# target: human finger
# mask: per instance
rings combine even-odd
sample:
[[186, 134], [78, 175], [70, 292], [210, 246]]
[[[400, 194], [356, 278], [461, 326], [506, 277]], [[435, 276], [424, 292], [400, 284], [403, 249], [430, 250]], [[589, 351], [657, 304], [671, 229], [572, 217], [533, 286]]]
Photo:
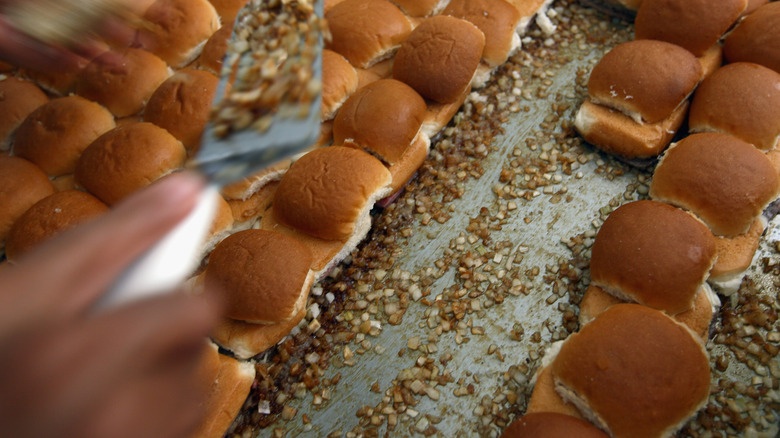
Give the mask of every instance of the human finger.
[[[0, 269], [0, 309], [15, 309], [8, 317], [12, 320], [34, 320], [35, 313], [44, 315], [48, 318], [58, 315], [65, 317], [85, 312], [100, 295], [109, 288], [124, 269], [170, 230], [192, 209], [203, 186], [200, 178], [183, 173], [165, 178], [121, 203], [111, 212], [96, 220], [68, 231], [22, 257], [17, 265], [10, 269]], [[0, 326], [10, 321], [0, 319]]]

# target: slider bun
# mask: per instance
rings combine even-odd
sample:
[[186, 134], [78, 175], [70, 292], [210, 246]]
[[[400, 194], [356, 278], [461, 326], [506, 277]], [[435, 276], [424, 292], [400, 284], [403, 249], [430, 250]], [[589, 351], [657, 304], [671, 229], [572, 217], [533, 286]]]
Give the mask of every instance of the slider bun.
[[556, 391], [566, 400], [575, 404], [585, 417], [614, 438], [628, 437], [635, 438], [669, 436], [706, 403], [710, 388], [710, 367], [708, 357], [702, 345], [687, 328], [657, 310], [635, 304], [618, 304], [611, 307], [566, 340], [552, 365]]
[[341, 54], [355, 67], [367, 68], [378, 62], [391, 57], [409, 35], [412, 30], [411, 24], [401, 10], [390, 2], [383, 0], [345, 0], [330, 8], [325, 15], [331, 35], [331, 40], [325, 44], [327, 48]]
[[749, 15], [731, 32], [726, 37], [724, 43], [724, 56], [727, 62], [750, 62], [762, 65], [780, 73], [780, 25], [780, 3], [771, 3], [757, 9]]
[[730, 134], [754, 145], [760, 149], [767, 150], [775, 148], [780, 140], [780, 74], [770, 69], [757, 64], [739, 62], [721, 67], [701, 83], [694, 96], [689, 115], [690, 132], [719, 132]]
[[442, 103], [448, 103], [456, 100], [468, 89], [480, 62], [485, 44], [485, 36], [476, 26], [464, 20], [448, 16], [437, 16], [426, 19], [410, 34], [397, 53], [393, 66], [393, 77], [409, 85], [424, 97]]
[[780, 179], [777, 172], [765, 154], [758, 150], [750, 144], [729, 135], [714, 133], [692, 135], [675, 144], [664, 154], [655, 171], [650, 188], [650, 196], [656, 200], [669, 203], [691, 211], [706, 223], [715, 235], [732, 236], [745, 233], [767, 205], [777, 197], [780, 190]]
[[602, 105], [596, 104], [589, 97], [580, 107], [575, 118], [575, 129], [590, 143], [608, 153], [631, 159], [647, 159], [659, 155], [669, 144], [685, 119], [689, 105], [687, 100], [674, 110], [670, 116], [659, 122], [640, 124], [626, 114]]
[[[692, 308], [673, 316], [675, 320], [684, 324], [704, 342], [707, 340], [710, 326], [714, 312], [714, 307], [719, 306], [719, 300], [713, 294], [709, 286], [705, 284], [700, 288], [695, 296]], [[590, 285], [587, 289], [580, 304], [579, 322], [581, 327], [589, 323], [605, 310], [611, 306], [625, 302], [609, 294], [597, 286]]]
[[72, 91], [81, 72], [89, 62], [89, 59], [71, 53], [73, 61], [71, 65], [58, 68], [35, 70], [26, 69], [22, 71], [23, 76], [31, 80], [47, 91], [55, 95], [62, 96], [66, 96]]
[[139, 30], [136, 40], [136, 46], [155, 54], [168, 64], [178, 68], [190, 63], [199, 55], [203, 45], [210, 36], [220, 27], [220, 20], [216, 10], [208, 0], [157, 0], [144, 12], [143, 19], [149, 25]]
[[605, 433], [586, 421], [565, 414], [550, 412], [538, 412], [524, 415], [511, 423], [502, 433], [501, 438], [570, 438], [574, 437], [581, 438], [609, 438]]
[[204, 279], [206, 288], [222, 292], [224, 299], [226, 317], [247, 322], [267, 324], [283, 322], [293, 318], [304, 307], [313, 276], [310, 270], [312, 258], [308, 248], [294, 239], [278, 233], [259, 230], [244, 230], [229, 236], [218, 244], [210, 256]]
[[0, 118], [0, 150], [7, 150], [11, 143], [11, 136], [17, 128], [29, 114], [49, 100], [45, 93], [32, 82], [12, 77], [7, 77], [0, 80], [0, 114], [3, 114]]
[[144, 120], [165, 129], [182, 143], [188, 151], [194, 151], [198, 148], [203, 130], [209, 119], [212, 104], [218, 82], [218, 78], [209, 72], [192, 69], [185, 69], [179, 71], [161, 84], [150, 98], [144, 112]]
[[717, 43], [720, 38], [737, 20], [746, 7], [747, 0], [718, 0], [716, 8], [710, 0], [644, 0], [639, 8], [635, 21], [635, 36], [637, 40], [646, 39], [663, 41], [675, 44], [688, 50], [695, 56], [700, 56], [713, 45]]
[[54, 188], [45, 173], [34, 164], [22, 158], [0, 155], [0, 206], [0, 247], [4, 243], [9, 231], [16, 220], [38, 201], [54, 193]]
[[77, 225], [104, 214], [109, 210], [107, 206], [95, 197], [82, 191], [74, 190], [57, 192], [37, 202], [18, 219], [9, 231], [6, 246], [6, 255], [9, 261], [16, 261], [25, 253], [49, 239]]
[[236, 357], [240, 359], [249, 359], [267, 350], [280, 342], [302, 321], [306, 314], [306, 310], [303, 306], [300, 311], [294, 317], [287, 321], [273, 324], [255, 324], [224, 318], [218, 324], [212, 336], [213, 340], [222, 347], [230, 351]]
[[764, 229], [764, 223], [763, 218], [755, 219], [746, 233], [738, 235], [732, 238], [717, 237], [717, 250], [718, 256], [717, 261], [710, 273], [709, 281], [716, 285], [722, 281], [734, 278], [740, 278], [751, 265], [754, 256], [759, 246]]
[[771, 1], [769, 0], [748, 0], [746, 9], [743, 12], [743, 17], [753, 13], [755, 11], [761, 7], [769, 3]]
[[32, 161], [50, 176], [59, 176], [72, 173], [82, 152], [98, 137], [116, 126], [113, 115], [101, 105], [78, 96], [73, 95], [52, 100], [35, 110], [18, 128], [14, 143], [14, 154]]
[[138, 122], [120, 126], [104, 134], [93, 142], [83, 153], [75, 168], [75, 176], [77, 183], [109, 205], [113, 205], [128, 195], [182, 166], [186, 157], [186, 152], [181, 143], [165, 130], [150, 123]]
[[322, 53], [322, 79], [323, 83], [322, 88], [322, 104], [321, 111], [323, 120], [329, 120], [334, 118], [337, 112], [346, 99], [356, 91], [358, 87], [358, 76], [354, 67], [341, 55], [330, 50], [325, 49]]
[[520, 41], [516, 33], [516, 28], [521, 18], [518, 10], [505, 0], [451, 0], [442, 13], [443, 14], [467, 20], [476, 26], [483, 32], [485, 39], [485, 44], [482, 55], [483, 60], [490, 66], [494, 67], [504, 63], [513, 49], [519, 46]]
[[244, 362], [222, 354], [218, 354], [219, 367], [203, 405], [204, 412], [201, 423], [190, 436], [190, 438], [211, 438], [223, 436], [237, 417], [249, 394], [256, 376], [256, 370], [253, 362]]
[[415, 90], [404, 83], [393, 79], [384, 79], [372, 83], [360, 89], [345, 102], [334, 120], [333, 128], [334, 144], [344, 144], [347, 140], [361, 147], [385, 163], [390, 164], [397, 162], [418, 134], [426, 114], [427, 107], [425, 101]]
[[593, 102], [618, 110], [628, 115], [638, 123], [656, 123], [668, 117], [693, 91], [702, 75], [701, 67], [697, 59], [688, 51], [670, 43], [648, 40], [639, 40], [620, 44], [605, 55], [593, 69], [588, 82], [588, 93]]
[[591, 274], [592, 283], [622, 300], [636, 302], [675, 315], [692, 307], [695, 296], [715, 261], [716, 253], [715, 238], [705, 225], [685, 211], [660, 202], [650, 201], [636, 201], [624, 205], [611, 213], [596, 236], [592, 249]]
[[146, 102], [159, 85], [170, 76], [170, 71], [164, 61], [152, 54], [144, 50], [132, 48], [125, 48], [120, 50], [105, 52], [90, 62], [81, 73], [75, 87], [75, 93], [88, 99], [100, 103], [109, 109], [115, 116], [120, 118], [137, 114], [142, 110]]
[[198, 62], [200, 68], [210, 72], [215, 75], [219, 76], [221, 74], [224, 58], [228, 48], [228, 42], [233, 30], [232, 22], [223, 26], [212, 35], [205, 43], [201, 52]]
[[333, 146], [317, 149], [308, 153], [295, 162], [283, 177], [274, 196], [273, 211], [275, 217], [282, 223], [304, 233], [326, 240], [339, 240], [348, 238], [355, 232], [358, 222], [367, 215], [374, 202], [388, 193], [392, 175], [379, 160], [364, 152], [346, 147]]

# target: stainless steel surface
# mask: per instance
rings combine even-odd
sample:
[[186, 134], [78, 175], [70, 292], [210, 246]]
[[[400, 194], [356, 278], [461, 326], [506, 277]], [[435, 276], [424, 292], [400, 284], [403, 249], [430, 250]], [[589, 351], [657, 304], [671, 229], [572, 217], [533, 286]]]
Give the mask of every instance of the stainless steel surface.
[[[468, 335], [468, 342], [447, 331], [436, 339], [434, 352], [409, 351], [408, 340], [418, 338], [421, 345], [431, 344], [427, 322], [435, 306], [426, 305], [420, 300], [411, 302], [400, 326], [384, 324], [378, 337], [366, 336], [372, 345], [365, 354], [355, 356], [354, 366], [343, 365], [343, 350], [336, 350], [324, 377], [342, 376], [340, 383], [331, 389], [330, 399], [318, 405], [310, 395], [286, 402], [298, 412], [290, 421], [279, 420], [258, 436], [271, 436], [274, 429], [286, 431], [285, 436], [350, 436], [347, 432], [365, 430], [365, 407], [379, 406], [387, 391], [401, 380], [405, 371], [414, 368], [419, 356], [431, 357], [440, 371], [446, 370], [456, 381], [435, 387], [434, 397], [421, 395], [412, 413], [398, 415], [399, 423], [393, 432], [387, 431], [387, 416], [382, 416], [378, 434], [392, 436], [420, 436], [426, 425], [435, 426], [434, 436], [497, 436], [501, 427], [485, 423], [484, 406], [497, 399], [501, 408], [520, 413], [531, 386], [528, 381], [552, 338], [561, 338], [562, 310], [568, 304], [569, 294], [557, 297], [550, 284], [543, 280], [545, 272], [558, 263], [575, 257], [564, 243], [576, 236], [592, 237], [604, 215], [618, 205], [644, 196], [651, 173], [627, 168], [587, 145], [581, 149], [583, 161], [570, 176], [556, 170], [551, 176], [556, 193], [566, 186], [571, 201], [553, 202], [554, 194], [541, 192], [529, 201], [517, 200], [517, 206], [501, 230], [491, 231], [492, 241], [507, 240], [512, 242], [511, 255], [523, 255], [522, 269], [540, 268], [540, 275], [522, 280], [530, 287], [528, 294], [508, 295], [502, 304], [478, 310], [464, 319], [484, 329], [484, 335]], [[466, 236], [465, 248], [478, 251], [479, 242], [469, 243], [467, 227], [483, 206], [495, 213], [508, 205], [493, 192], [502, 172], [514, 158], [530, 164], [560, 148], [559, 144], [541, 144], [533, 150], [526, 146], [526, 139], [538, 137], [539, 132], [561, 131], [561, 121], [573, 121], [573, 114], [581, 102], [583, 88], [576, 85], [578, 78], [613, 45], [631, 36], [628, 24], [598, 15], [589, 18], [592, 28], [571, 29], [586, 22], [564, 19], [560, 9], [551, 13], [554, 23], [582, 36], [564, 47], [559, 40], [549, 46], [549, 51], [569, 60], [555, 64], [536, 57], [551, 37], [538, 34], [532, 55], [518, 56], [514, 63], [527, 64], [526, 70], [552, 70], [554, 76], [525, 78], [525, 88], [552, 79], [546, 97], [528, 96], [520, 102], [529, 109], [512, 114], [503, 126], [505, 133], [497, 138], [482, 164], [486, 172], [479, 178], [466, 181], [463, 197], [450, 202], [452, 218], [442, 224], [433, 221], [423, 226], [419, 214], [413, 219], [411, 235], [405, 238], [393, 269], [413, 275], [433, 267], [455, 240]], [[770, 224], [755, 260], [778, 257], [775, 247], [780, 239], [780, 219], [775, 218]], [[426, 299], [434, 301], [454, 285], [458, 285], [453, 268], [434, 282]], [[766, 294], [776, 294], [772, 277], [763, 274], [757, 261], [748, 275], [763, 286]], [[757, 373], [734, 362], [722, 375], [740, 381], [748, 381]], [[554, 104], [571, 104], [553, 128], [545, 124]], [[518, 342], [510, 334], [518, 322], [526, 333]], [[471, 384], [474, 395], [455, 396], [456, 389]], [[531, 371], [511, 374], [511, 367], [526, 364]], [[414, 202], [416, 195], [407, 193], [395, 202]], [[728, 349], [710, 344], [713, 357]], [[453, 359], [443, 366], [438, 359], [449, 352]], [[520, 396], [516, 403], [505, 401], [508, 393]], [[469, 99], [472, 103], [480, 100], [480, 90]], [[620, 36], [605, 39], [602, 35], [618, 32]], [[611, 168], [623, 169], [623, 174], [607, 171]], [[532, 335], [536, 331], [542, 336], [537, 342]], [[506, 266], [506, 256], [496, 264]], [[437, 160], [435, 149], [430, 160]], [[361, 347], [351, 344], [352, 351]], [[430, 420], [442, 420], [434, 425]]]

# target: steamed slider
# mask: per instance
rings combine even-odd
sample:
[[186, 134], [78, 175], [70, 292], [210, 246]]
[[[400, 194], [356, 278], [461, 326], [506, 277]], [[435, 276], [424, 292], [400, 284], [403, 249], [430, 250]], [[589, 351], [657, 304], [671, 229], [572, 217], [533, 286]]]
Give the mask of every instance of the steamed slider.
[[0, 204], [2, 208], [0, 212], [0, 246], [4, 246], [8, 233], [15, 221], [38, 201], [54, 193], [54, 188], [45, 173], [33, 163], [21, 158], [10, 156], [0, 155]]
[[145, 109], [143, 119], [165, 129], [182, 143], [188, 151], [195, 152], [198, 148], [203, 130], [210, 117], [211, 107], [218, 83], [218, 78], [209, 72], [192, 69], [185, 69], [179, 71], [162, 83], [149, 99]]
[[18, 129], [14, 144], [14, 154], [34, 162], [47, 174], [54, 177], [72, 173], [81, 154], [95, 139], [116, 126], [113, 115], [101, 105], [78, 96], [71, 96], [54, 99], [43, 105], [28, 116]]
[[605, 55], [593, 69], [588, 82], [588, 97], [578, 111], [574, 125], [586, 141], [607, 152], [631, 159], [645, 159], [657, 156], [669, 143], [684, 120], [688, 104], [687, 98], [693, 92], [701, 77], [701, 65], [689, 51], [670, 43], [650, 40], [637, 40], [618, 45]]
[[540, 412], [538, 413], [526, 414], [510, 423], [502, 433], [500, 438], [569, 438], [573, 437], [584, 438], [605, 438], [609, 437], [605, 433], [586, 421], [565, 414], [546, 412]]
[[153, 54], [143, 50], [134, 48], [128, 48], [119, 50], [106, 52], [90, 62], [81, 73], [75, 87], [75, 93], [90, 100], [95, 101], [103, 105], [119, 118], [135, 115], [141, 111], [149, 98], [161, 83], [167, 79], [171, 73], [165, 62]]
[[9, 261], [14, 262], [21, 256], [42, 243], [63, 232], [80, 224], [100, 216], [109, 210], [105, 204], [90, 194], [76, 190], [70, 190], [55, 193], [37, 202], [15, 221], [8, 234], [6, 245], [6, 255]]
[[721, 51], [719, 40], [738, 19], [747, 6], [747, 0], [719, 0], [716, 8], [709, 0], [644, 0], [636, 16], [635, 23], [635, 39], [647, 39], [663, 41], [675, 44], [686, 49], [701, 60], [704, 68], [705, 76], [721, 65]]
[[733, 64], [729, 64], [719, 69], [701, 83], [695, 94], [690, 108], [689, 125], [690, 132], [719, 132], [732, 135], [752, 144], [762, 150], [771, 150], [780, 143], [780, 73], [758, 64], [739, 62]]
[[[696, 294], [691, 308], [683, 312], [673, 315], [673, 319], [687, 326], [692, 332], [696, 334], [703, 343], [707, 341], [714, 314], [720, 306], [720, 299], [705, 282]], [[581, 327], [591, 322], [601, 313], [613, 305], [627, 302], [608, 293], [598, 286], [590, 285], [586, 290], [580, 305], [579, 323]]]
[[275, 188], [272, 207], [264, 213], [260, 225], [261, 229], [287, 234], [301, 241], [311, 250], [314, 257], [312, 267], [318, 279], [324, 276], [330, 268], [340, 261], [365, 237], [371, 226], [370, 211], [376, 202], [391, 193], [392, 176], [386, 167], [376, 158], [360, 150], [341, 146], [332, 146], [314, 150], [295, 161]]
[[650, 196], [656, 200], [669, 203], [689, 210], [705, 222], [716, 236], [735, 236], [747, 232], [769, 203], [776, 199], [780, 190], [780, 179], [776, 170], [765, 154], [750, 144], [730, 135], [716, 133], [692, 134], [677, 143], [664, 154], [655, 171], [650, 188]]
[[239, 413], [247, 398], [255, 380], [256, 372], [254, 363], [241, 361], [220, 353], [216, 345], [209, 343], [210, 345], [205, 356], [197, 365], [200, 382], [205, 388], [206, 396], [203, 402], [202, 408], [204, 412], [199, 425], [191, 434], [189, 438], [215, 438], [224, 436]]
[[485, 36], [476, 26], [464, 20], [448, 16], [437, 16], [426, 19], [410, 34], [397, 53], [393, 66], [393, 78], [401, 81], [409, 85], [425, 98], [440, 103], [450, 103], [456, 101], [469, 89], [479, 66], [485, 44]]
[[29, 114], [49, 100], [45, 93], [32, 82], [16, 78], [4, 76], [0, 75], [0, 112], [3, 116], [0, 119], [0, 150], [7, 150], [10, 146], [12, 142], [12, 136], [17, 128]]
[[354, 67], [341, 55], [327, 49], [322, 51], [322, 104], [321, 108], [322, 120], [329, 120], [333, 119], [341, 106], [358, 88], [358, 75]]
[[273, 324], [288, 321], [298, 314], [305, 304], [309, 289], [313, 280], [313, 275], [310, 269], [312, 260], [311, 255], [306, 247], [294, 239], [282, 234], [259, 230], [244, 230], [229, 236], [217, 245], [210, 255], [204, 278], [206, 289], [221, 291], [225, 306], [224, 315], [229, 318], [256, 324]]
[[737, 62], [749, 62], [762, 65], [780, 73], [780, 25], [780, 3], [770, 3], [758, 8], [739, 23], [737, 27], [725, 37], [723, 50], [726, 61], [730, 63]]
[[326, 42], [326, 48], [334, 51], [344, 56], [354, 67], [367, 68], [394, 55], [402, 43], [409, 35], [412, 30], [412, 26], [408, 19], [398, 7], [385, 0], [345, 0], [330, 8], [325, 14], [332, 40]]
[[335, 119], [333, 127], [334, 143], [352, 146], [361, 149], [377, 158], [388, 167], [393, 177], [393, 191], [400, 189], [411, 177], [427, 156], [429, 140], [420, 132], [427, 110], [424, 99], [413, 89], [402, 82], [392, 79], [385, 79], [370, 84], [360, 89], [345, 102]]
[[504, 63], [513, 52], [520, 47], [520, 38], [516, 32], [521, 16], [517, 9], [505, 0], [451, 0], [442, 14], [464, 19], [477, 26], [484, 35], [485, 41], [482, 58], [489, 68], [493, 68]]
[[716, 255], [716, 245], [715, 238], [705, 225], [687, 212], [667, 204], [654, 201], [636, 201], [624, 205], [612, 212], [602, 226], [594, 241], [590, 266], [592, 283], [612, 295], [624, 301], [634, 302], [663, 311], [670, 315], [676, 315], [692, 308], [697, 295], [715, 261]]
[[648, 438], [671, 436], [706, 403], [710, 390], [710, 367], [706, 350], [684, 325], [677, 323], [662, 312], [637, 304], [618, 304], [608, 309], [565, 341], [551, 365], [557, 391], [564, 399], [575, 405], [588, 420], [613, 437]]
[[766, 221], [764, 217], [759, 217], [754, 220], [747, 232], [733, 237], [717, 237], [717, 248], [718, 258], [710, 273], [708, 281], [720, 294], [731, 295], [739, 289], [746, 271], [751, 265], [755, 254], [758, 249], [765, 227]]
[[156, 55], [168, 64], [177, 68], [187, 65], [197, 57], [206, 41], [220, 26], [220, 20], [216, 10], [208, 0], [156, 0], [146, 11], [142, 18], [148, 24], [139, 30], [135, 45]]
[[180, 142], [165, 130], [150, 123], [140, 122], [120, 126], [102, 135], [85, 149], [75, 168], [76, 182], [108, 205], [113, 205], [128, 195], [181, 167], [186, 157], [186, 151]]

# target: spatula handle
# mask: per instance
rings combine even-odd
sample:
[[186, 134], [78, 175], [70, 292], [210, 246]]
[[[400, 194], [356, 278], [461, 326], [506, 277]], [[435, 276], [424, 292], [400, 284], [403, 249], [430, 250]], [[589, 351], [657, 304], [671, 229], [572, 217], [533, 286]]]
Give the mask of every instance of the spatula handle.
[[201, 194], [198, 202], [189, 215], [124, 272], [109, 292], [104, 295], [95, 305], [94, 310], [98, 312], [132, 301], [171, 291], [180, 286], [184, 279], [196, 269], [201, 259], [201, 251], [214, 218], [219, 194], [215, 186], [208, 186]]

